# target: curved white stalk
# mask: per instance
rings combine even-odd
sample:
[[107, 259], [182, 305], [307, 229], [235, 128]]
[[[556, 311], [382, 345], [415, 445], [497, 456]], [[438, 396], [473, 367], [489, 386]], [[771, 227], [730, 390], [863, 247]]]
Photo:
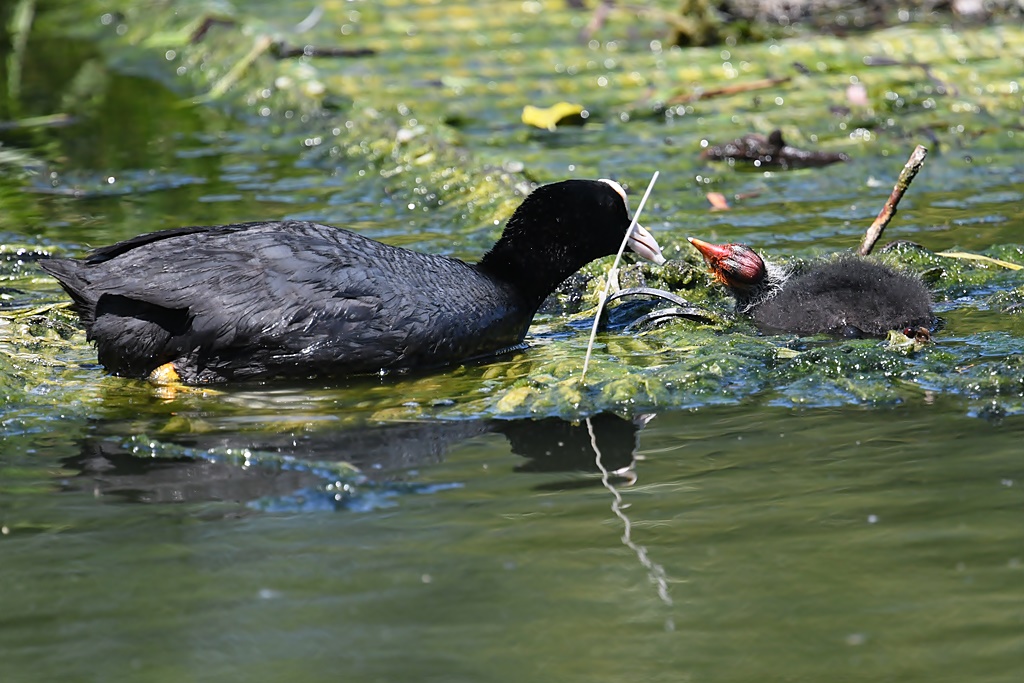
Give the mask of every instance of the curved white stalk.
[[659, 172], [655, 171], [633, 217], [630, 225], [624, 237], [611, 267], [606, 276], [605, 287], [599, 295], [599, 302], [592, 327], [580, 379], [581, 385], [584, 381], [592, 353], [601, 316], [613, 281], [617, 282], [618, 267], [623, 253], [637, 226], [640, 214], [659, 176]]

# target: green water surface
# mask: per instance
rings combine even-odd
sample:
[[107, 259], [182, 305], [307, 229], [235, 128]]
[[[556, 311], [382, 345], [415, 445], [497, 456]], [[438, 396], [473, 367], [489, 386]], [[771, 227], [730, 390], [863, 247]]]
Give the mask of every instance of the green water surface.
[[[680, 51], [664, 43], [670, 2], [616, 8], [590, 40], [579, 39], [592, 15], [561, 2], [327, 2], [300, 33], [311, 6], [294, 2], [124, 2], [38, 3], [23, 52], [3, 44], [4, 121], [67, 113], [69, 126], [0, 129], [0, 681], [9, 681], [1018, 681], [1024, 673], [1024, 272], [937, 254], [962, 249], [1024, 265], [1023, 32], [1019, 26], [906, 25], [846, 36], [801, 35], [772, 42]], [[538, 317], [523, 353], [431, 374], [297, 385], [257, 384], [174, 392], [104, 374], [59, 289], [34, 263], [46, 253], [71, 254], [154, 229], [258, 219], [309, 219], [339, 224], [394, 244], [473, 260], [493, 243], [501, 224], [529, 184], [569, 177], [614, 177], [638, 197], [655, 169], [662, 175], [643, 216], [674, 262], [667, 269], [629, 264], [623, 276], [674, 289], [718, 316], [715, 325], [679, 321], [648, 332], [626, 334], [621, 310], [599, 337], [587, 384], [578, 382], [600, 278], [582, 288], [582, 300], [556, 300]], [[745, 241], [777, 260], [795, 264], [856, 245], [913, 146], [931, 150], [885, 237], [916, 242], [879, 256], [922, 275], [934, 293], [940, 322], [931, 344], [761, 336], [730, 310], [684, 238]], [[781, 172], [709, 164], [698, 157], [702, 145], [778, 127], [798, 146], [846, 152], [852, 161], [821, 169]], [[372, 57], [275, 59], [263, 51], [225, 92], [202, 100], [266, 36], [293, 44], [373, 49]], [[591, 111], [585, 126], [542, 131], [520, 123], [522, 107], [577, 101]], [[784, 75], [791, 81], [702, 100], [694, 92]], [[709, 212], [707, 191], [725, 193], [732, 210]], [[221, 19], [201, 40], [189, 40], [204, 17]], [[855, 84], [865, 86], [866, 106], [848, 94]], [[872, 55], [905, 64], [867, 67]], [[14, 33], [12, 8], [0, 12]]]

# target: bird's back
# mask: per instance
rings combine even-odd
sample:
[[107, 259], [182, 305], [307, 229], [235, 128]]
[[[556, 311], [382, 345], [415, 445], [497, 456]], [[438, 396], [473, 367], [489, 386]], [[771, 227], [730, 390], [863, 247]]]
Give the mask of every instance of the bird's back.
[[884, 336], [888, 330], [921, 326], [930, 327], [933, 322], [930, 294], [919, 278], [873, 261], [851, 256], [847, 256], [819, 264], [803, 274], [792, 277], [782, 291], [751, 312], [754, 320], [762, 329], [807, 334], [824, 333], [871, 336]]

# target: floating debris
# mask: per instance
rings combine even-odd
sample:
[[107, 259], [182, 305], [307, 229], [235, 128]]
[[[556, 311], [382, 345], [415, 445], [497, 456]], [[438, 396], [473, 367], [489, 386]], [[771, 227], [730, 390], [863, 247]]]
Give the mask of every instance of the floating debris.
[[802, 150], [787, 144], [783, 138], [781, 130], [775, 129], [767, 137], [753, 132], [723, 145], [706, 147], [701, 154], [702, 158], [714, 161], [733, 161], [751, 162], [755, 167], [794, 168], [820, 167], [835, 163], [849, 161], [849, 156], [841, 152], [826, 152]]
[[521, 117], [522, 123], [538, 128], [554, 131], [558, 126], [567, 125], [583, 125], [589, 115], [585, 108], [581, 105], [564, 102], [560, 102], [550, 107], [542, 108], [527, 104], [524, 108]]

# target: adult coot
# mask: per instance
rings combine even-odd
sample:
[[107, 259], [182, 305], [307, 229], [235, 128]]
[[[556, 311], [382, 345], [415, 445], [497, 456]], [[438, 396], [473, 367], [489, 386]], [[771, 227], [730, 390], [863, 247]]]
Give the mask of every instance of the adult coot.
[[751, 317], [761, 329], [771, 332], [786, 332], [807, 335], [821, 333], [849, 336], [884, 337], [889, 330], [933, 326], [934, 319], [930, 294], [919, 278], [876, 262], [852, 255], [846, 255], [816, 263], [805, 272], [792, 276], [783, 268], [766, 262], [748, 246], [740, 244], [715, 245], [690, 237], [689, 241], [703, 256], [715, 278], [724, 284], [736, 299], [736, 310]]
[[[92, 252], [82, 260], [48, 259], [39, 263], [70, 294], [90, 340], [96, 341], [99, 360], [111, 374], [145, 378], [156, 370], [191, 384], [271, 377], [336, 376], [438, 366], [494, 354], [520, 344], [540, 303], [566, 278], [588, 262], [616, 252], [631, 223], [624, 190], [611, 180], [569, 180], [539, 187], [514, 211], [496, 245], [476, 264], [385, 245], [345, 229], [310, 222], [286, 221], [183, 228], [145, 234]], [[636, 253], [659, 264], [665, 261], [653, 236], [638, 225], [628, 243]]]

